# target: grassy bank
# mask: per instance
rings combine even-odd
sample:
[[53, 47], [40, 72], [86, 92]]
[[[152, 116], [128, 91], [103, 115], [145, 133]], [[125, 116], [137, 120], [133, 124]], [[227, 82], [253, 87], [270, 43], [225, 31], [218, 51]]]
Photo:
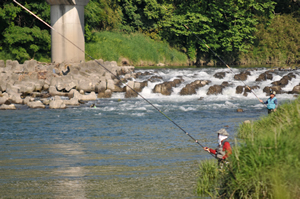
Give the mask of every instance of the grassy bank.
[[257, 25], [257, 31], [254, 35], [256, 38], [256, 42], [252, 46], [248, 53], [240, 55], [240, 60], [241, 64], [251, 65], [256, 64], [291, 64], [300, 63], [300, 22], [295, 18], [291, 15], [276, 15], [269, 26], [265, 24], [261, 23]]
[[169, 47], [168, 43], [155, 41], [139, 33], [131, 34], [127, 34], [115, 32], [103, 31], [105, 32], [97, 32], [95, 35], [95, 41], [90, 43], [86, 43], [86, 52], [96, 59], [102, 59], [106, 61], [117, 61], [120, 65], [123, 62], [130, 62], [127, 64], [138, 66], [144, 66], [155, 65], [161, 63], [168, 65], [178, 66], [183, 65], [187, 65], [187, 56], [183, 53]]
[[250, 124], [244, 124], [239, 127], [238, 134], [243, 140], [239, 147], [234, 148], [233, 153], [229, 158], [230, 164], [224, 170], [220, 171], [216, 167], [216, 163], [206, 161], [200, 167], [200, 173], [198, 185], [198, 191], [199, 195], [221, 196], [227, 198], [299, 198], [300, 194], [300, 147], [299, 143], [300, 139], [300, 97], [294, 101], [283, 105], [279, 107], [278, 111], [272, 114]]

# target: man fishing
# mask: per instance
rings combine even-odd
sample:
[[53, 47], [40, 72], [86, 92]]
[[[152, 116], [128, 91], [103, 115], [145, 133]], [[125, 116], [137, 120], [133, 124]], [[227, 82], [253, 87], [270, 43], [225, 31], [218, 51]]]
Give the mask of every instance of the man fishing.
[[263, 100], [260, 100], [261, 103], [267, 104], [268, 114], [269, 114], [276, 111], [276, 108], [278, 104], [277, 98], [275, 97], [276, 93], [275, 91], [271, 91], [270, 96], [270, 97], [267, 101], [263, 102]]
[[219, 165], [223, 163], [232, 152], [231, 151], [231, 147], [229, 142], [225, 141], [228, 138], [229, 134], [225, 129], [221, 129], [217, 132], [218, 136], [218, 141], [219, 145], [218, 146], [215, 150], [207, 147], [202, 148], [209, 153], [215, 154], [215, 156], [218, 160]]

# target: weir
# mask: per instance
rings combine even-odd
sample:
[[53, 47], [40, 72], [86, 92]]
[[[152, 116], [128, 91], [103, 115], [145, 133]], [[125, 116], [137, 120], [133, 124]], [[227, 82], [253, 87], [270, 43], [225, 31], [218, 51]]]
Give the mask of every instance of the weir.
[[[51, 30], [51, 56], [52, 62], [59, 63], [63, 62], [68, 63], [84, 61], [85, 59], [85, 55], [84, 50], [85, 50], [84, 27], [84, 6], [88, 4], [89, 0], [47, 0], [45, 1], [51, 5], [51, 25], [56, 31]], [[82, 51], [77, 48], [71, 43], [65, 39], [60, 35], [58, 33], [62, 34], [66, 38], [67, 38], [82, 50]]]

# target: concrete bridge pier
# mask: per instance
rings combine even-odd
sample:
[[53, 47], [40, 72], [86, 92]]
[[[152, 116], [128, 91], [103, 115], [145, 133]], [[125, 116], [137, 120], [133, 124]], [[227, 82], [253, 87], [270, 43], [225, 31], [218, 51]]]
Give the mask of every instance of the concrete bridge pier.
[[51, 35], [52, 39], [51, 46], [51, 56], [52, 62], [59, 63], [65, 62], [65, 63], [85, 61], [85, 53], [80, 50], [60, 35], [57, 32], [61, 34], [65, 37], [71, 41], [81, 49], [85, 52], [84, 27], [84, 7], [90, 0], [46, 0], [51, 6], [51, 26], [57, 31], [56, 32], [52, 30]]

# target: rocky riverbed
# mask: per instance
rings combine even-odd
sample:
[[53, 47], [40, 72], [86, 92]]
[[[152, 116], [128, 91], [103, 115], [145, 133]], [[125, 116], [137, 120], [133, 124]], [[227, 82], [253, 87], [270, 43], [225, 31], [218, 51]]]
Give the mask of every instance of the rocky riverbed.
[[[130, 98], [137, 97], [140, 92], [149, 84], [154, 85], [151, 89], [151, 93], [158, 93], [165, 96], [173, 95], [174, 89], [180, 87], [179, 96], [194, 95], [201, 89], [205, 88], [206, 95], [222, 95], [226, 88], [234, 86], [236, 94], [247, 96], [250, 90], [261, 89], [268, 96], [271, 89], [279, 94], [300, 94], [300, 81], [290, 90], [286, 90], [286, 86], [293, 80], [297, 80], [300, 71], [297, 68], [293, 69], [276, 68], [271, 70], [266, 70], [248, 69], [239, 71], [231, 78], [225, 78], [229, 75], [233, 74], [229, 71], [220, 71], [216, 70], [212, 77], [207, 79], [196, 78], [197, 73], [193, 81], [186, 81], [186, 77], [179, 75], [167, 80], [154, 71], [135, 72], [134, 66], [118, 66], [116, 62], [103, 62], [103, 60], [96, 60], [83, 63], [67, 64], [41, 63], [34, 60], [26, 61], [22, 65], [15, 61], [8, 60], [5, 65], [4, 61], [0, 61], [0, 110], [16, 109], [16, 104], [26, 105], [30, 108], [42, 108], [59, 109], [66, 108], [70, 106], [77, 106], [88, 101], [94, 101], [100, 98], [109, 98], [115, 93], [124, 93], [124, 98]], [[253, 78], [255, 73], [255, 81], [251, 81], [251, 85], [245, 86], [244, 82], [249, 78]], [[264, 81], [272, 81], [270, 85], [262, 87]], [[219, 79], [218, 83], [211, 79]], [[101, 66], [102, 64], [106, 69]]]

